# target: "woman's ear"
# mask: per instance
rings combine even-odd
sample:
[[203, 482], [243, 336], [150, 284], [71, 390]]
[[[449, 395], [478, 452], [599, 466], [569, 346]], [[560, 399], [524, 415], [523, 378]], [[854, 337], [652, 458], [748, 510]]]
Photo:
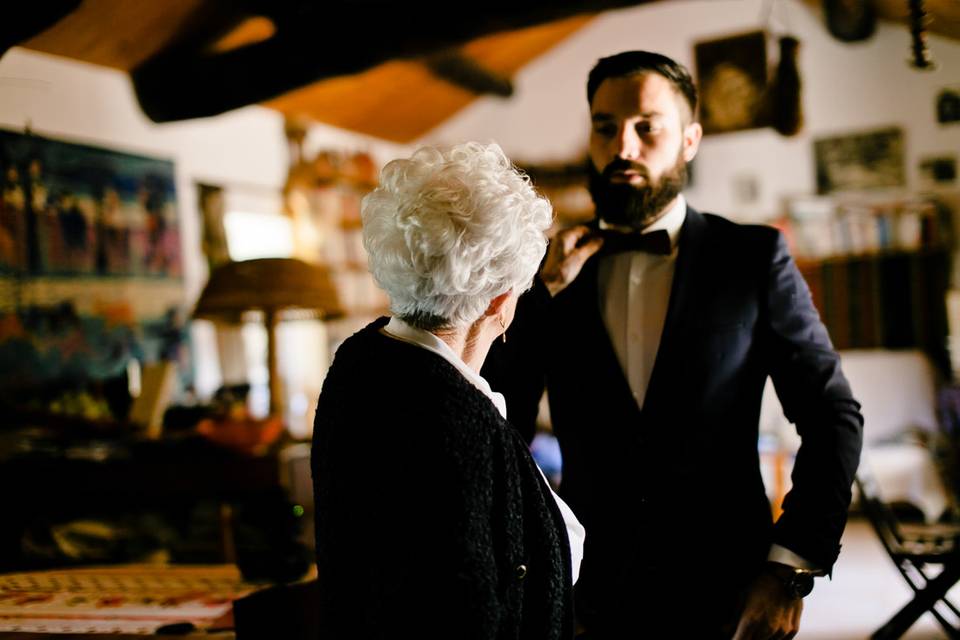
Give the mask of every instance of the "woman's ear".
[[511, 289], [501, 294], [500, 294], [492, 299], [484, 313], [484, 317], [488, 317], [500, 314], [505, 305], [513, 294], [513, 289]]

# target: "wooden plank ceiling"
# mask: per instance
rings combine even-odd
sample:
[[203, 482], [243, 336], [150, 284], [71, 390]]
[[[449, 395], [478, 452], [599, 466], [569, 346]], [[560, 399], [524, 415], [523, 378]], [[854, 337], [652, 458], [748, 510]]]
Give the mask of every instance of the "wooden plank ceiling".
[[[391, 61], [359, 74], [318, 82], [270, 101], [265, 105], [292, 116], [306, 116], [328, 124], [398, 142], [407, 142], [417, 139], [476, 99], [476, 94], [448, 83], [432, 74], [424, 64], [413, 61]], [[564, 20], [479, 38], [466, 44], [462, 52], [489, 71], [508, 78], [530, 61], [584, 25], [590, 18], [586, 16], [576, 16]]]
[[[265, 102], [266, 106], [292, 117], [309, 119], [388, 140], [405, 143], [415, 140], [453, 115], [478, 97], [475, 93], [440, 79], [423, 62], [412, 59], [387, 61], [363, 72], [318, 81]], [[127, 71], [133, 69], [159, 52], [208, 6], [207, 0], [165, 0], [161, 2], [131, 2], [127, 0], [84, 0], [78, 8], [48, 29], [23, 43], [26, 48]], [[561, 20], [481, 37], [464, 44], [460, 52], [489, 72], [507, 78], [587, 23], [591, 15], [578, 15]], [[228, 49], [270, 37], [270, 21], [252, 19], [242, 24], [222, 38], [214, 50]]]

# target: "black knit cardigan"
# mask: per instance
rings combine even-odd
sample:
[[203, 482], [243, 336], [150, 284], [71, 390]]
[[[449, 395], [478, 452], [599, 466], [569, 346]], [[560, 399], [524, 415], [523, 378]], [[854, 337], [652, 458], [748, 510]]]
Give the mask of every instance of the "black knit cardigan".
[[568, 539], [561, 515], [521, 436], [504, 420], [489, 399], [439, 355], [383, 335], [384, 317], [347, 339], [338, 350], [319, 397], [312, 450], [321, 638], [331, 638], [562, 639], [572, 638], [572, 594]]

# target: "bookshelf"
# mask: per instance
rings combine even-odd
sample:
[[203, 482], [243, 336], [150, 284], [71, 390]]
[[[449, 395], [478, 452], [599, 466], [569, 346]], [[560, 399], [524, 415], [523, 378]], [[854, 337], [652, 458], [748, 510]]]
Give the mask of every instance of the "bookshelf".
[[918, 348], [924, 350], [946, 375], [950, 370], [946, 297], [950, 286], [953, 258], [953, 210], [937, 197], [923, 194], [848, 194], [838, 196], [794, 199], [787, 202], [787, 215], [776, 224], [785, 234], [810, 289], [813, 300], [837, 349], [899, 349]]
[[819, 261], [801, 260], [798, 265], [810, 288], [815, 303], [837, 349], [877, 348], [922, 348], [932, 355], [946, 349], [947, 321], [945, 298], [949, 283], [950, 253], [946, 248], [917, 251], [893, 251], [874, 254], [837, 257]]

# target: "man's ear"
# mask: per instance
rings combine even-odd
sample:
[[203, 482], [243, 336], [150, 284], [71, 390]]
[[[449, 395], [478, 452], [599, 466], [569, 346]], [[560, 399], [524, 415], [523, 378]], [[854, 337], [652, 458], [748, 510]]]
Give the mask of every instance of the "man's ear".
[[698, 152], [699, 144], [702, 138], [703, 132], [702, 127], [699, 122], [693, 122], [684, 127], [683, 138], [683, 156], [686, 162], [692, 161]]
[[485, 317], [494, 316], [500, 314], [500, 313], [512, 294], [513, 294], [513, 290], [511, 289], [493, 298], [490, 302], [484, 314]]

